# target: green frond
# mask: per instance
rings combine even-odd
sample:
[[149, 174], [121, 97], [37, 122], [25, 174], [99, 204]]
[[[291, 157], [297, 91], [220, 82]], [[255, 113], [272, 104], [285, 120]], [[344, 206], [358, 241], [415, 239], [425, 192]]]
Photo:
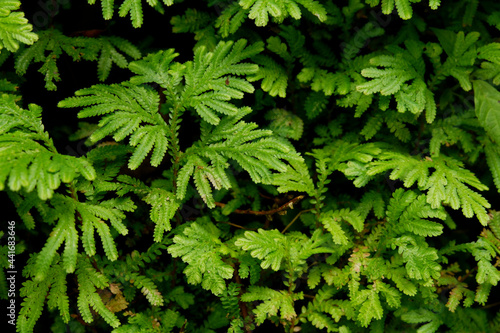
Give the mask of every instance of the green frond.
[[249, 11], [248, 18], [255, 20], [255, 24], [258, 26], [266, 26], [269, 20], [270, 15], [275, 22], [281, 23], [286, 17], [290, 16], [297, 20], [301, 18], [301, 10], [299, 4], [316, 17], [319, 21], [324, 22], [327, 18], [327, 13], [322, 4], [314, 0], [290, 0], [286, 1], [266, 0], [242, 0], [238, 2], [242, 8]]
[[333, 242], [340, 245], [347, 245], [349, 241], [339, 222], [335, 218], [331, 218], [324, 216], [323, 216], [321, 220], [321, 222], [325, 228], [329, 232], [331, 233]]
[[290, 154], [292, 158], [289, 159], [290, 165], [286, 165], [286, 171], [274, 174], [272, 182], [273, 185], [277, 186], [278, 191], [283, 193], [291, 191], [296, 191], [305, 192], [311, 195], [314, 191], [314, 186], [310, 175], [304, 160], [298, 153]]
[[225, 38], [234, 33], [239, 29], [247, 17], [248, 15], [248, 10], [243, 9], [238, 3], [234, 2], [226, 7], [222, 12], [217, 19], [215, 23], [215, 27], [219, 29], [218, 31], [221, 36]]
[[250, 93], [254, 91], [253, 87], [249, 82], [231, 75], [248, 75], [257, 72], [258, 66], [254, 64], [240, 62], [262, 51], [263, 47], [263, 43], [256, 43], [247, 47], [246, 48], [247, 40], [241, 39], [236, 42], [219, 42], [213, 52], [207, 52], [204, 47], [198, 48], [195, 52], [194, 61], [186, 63], [186, 70], [184, 76], [186, 85], [182, 93], [182, 99], [188, 102], [189, 107], [193, 108], [203, 120], [211, 124], [216, 125], [220, 122], [220, 118], [217, 116], [216, 112], [228, 115], [236, 115], [238, 111], [237, 107], [227, 101], [234, 99], [241, 99], [244, 92]]
[[383, 308], [380, 299], [379, 294], [378, 283], [368, 287], [371, 289], [365, 289], [356, 293], [356, 294], [352, 299], [352, 303], [355, 307], [359, 307], [359, 312], [357, 316], [357, 320], [361, 325], [363, 327], [367, 327], [374, 319], [378, 320], [382, 319], [383, 315]]
[[228, 318], [236, 318], [240, 316], [239, 299], [240, 290], [241, 286], [233, 282], [228, 284], [227, 289], [220, 295], [222, 306], [227, 313]]
[[[101, 0], [101, 4], [103, 17], [105, 20], [109, 20], [113, 17], [114, 11], [114, 0]], [[95, 2], [95, 0], [88, 0], [90, 4], [94, 4]]]
[[137, 47], [125, 39], [114, 36], [106, 37], [104, 36], [99, 38], [101, 50], [98, 62], [98, 77], [100, 81], [105, 81], [109, 75], [113, 62], [120, 68], [126, 68], [129, 64], [125, 56], [118, 52], [120, 51], [135, 60], [141, 58], [141, 53]]
[[16, 327], [19, 332], [24, 333], [33, 332], [34, 327], [42, 312], [50, 285], [50, 278], [38, 281], [32, 280], [28, 280], [23, 283], [23, 286], [20, 290], [20, 297], [23, 297], [23, 300], [16, 323]]
[[241, 295], [241, 300], [245, 302], [264, 301], [253, 310], [256, 316], [256, 322], [259, 324], [263, 323], [266, 318], [273, 316], [277, 316], [279, 310], [281, 319], [289, 321], [293, 320], [297, 315], [294, 308], [294, 302], [303, 298], [302, 293], [292, 294], [286, 291], [279, 291], [265, 287], [254, 286], [250, 286], [245, 294]]
[[[13, 101], [13, 102], [17, 102], [18, 101], [20, 97], [18, 96], [17, 91], [19, 87], [15, 84], [11, 82], [6, 79], [0, 79], [0, 93], [2, 97], [2, 99], [9, 99]], [[0, 67], [2, 63], [2, 54], [9, 54], [6, 52], [2, 53], [0, 53]]]
[[368, 214], [369, 210], [373, 209], [375, 216], [380, 219], [385, 216], [385, 202], [383, 197], [381, 193], [376, 191], [372, 191], [365, 192], [365, 193], [361, 199], [360, 204], [356, 209], [356, 210], [364, 220]]
[[386, 302], [390, 308], [399, 308], [401, 305], [401, 294], [396, 288], [392, 287], [388, 284], [381, 282], [377, 282], [376, 286], [377, 288], [385, 299]]
[[500, 82], [499, 69], [500, 71], [500, 52], [499, 43], [490, 43], [477, 49], [477, 55], [478, 59], [487, 60], [480, 63], [480, 68], [476, 69], [473, 73], [476, 78], [486, 81], [489, 81], [493, 83], [493, 85], [498, 85]]
[[493, 246], [480, 237], [476, 242], [468, 244], [468, 249], [475, 258], [478, 263], [478, 268], [476, 277], [476, 281], [480, 284], [487, 283], [496, 286], [500, 280], [500, 271], [490, 262], [496, 254]]
[[[440, 69], [443, 75], [447, 76], [451, 76], [457, 79], [464, 90], [468, 91], [472, 89], [470, 75], [473, 71], [472, 66], [475, 62], [478, 56], [478, 53], [475, 45], [480, 36], [478, 32], [471, 32], [466, 35], [463, 31], [456, 33], [448, 30], [432, 29], [435, 33], [442, 47], [448, 56], [445, 62]], [[484, 55], [488, 57], [488, 52]]]
[[104, 304], [96, 288], [102, 289], [108, 287], [109, 283], [106, 277], [100, 273], [96, 271], [87, 258], [82, 258], [78, 261], [78, 265], [76, 273], [78, 278], [78, 288], [79, 292], [77, 305], [83, 320], [88, 323], [92, 323], [94, 319], [91, 310], [91, 308], [104, 318], [103, 319], [111, 326], [115, 328], [119, 326], [120, 322], [114, 313], [109, 310]]
[[133, 28], [138, 28], [142, 26], [143, 21], [143, 17], [142, 0], [124, 0], [124, 2], [120, 5], [118, 13], [120, 17], [126, 17], [130, 12], [130, 17], [132, 24]]
[[[396, 7], [398, 14], [402, 19], [407, 20], [411, 19], [413, 15], [413, 10], [411, 6], [411, 2], [421, 2], [421, 0], [414, 1], [408, 0], [382, 0], [382, 12], [386, 15], [390, 15], [393, 11], [395, 6]], [[429, 0], [429, 7], [435, 11], [440, 5], [441, 0]], [[379, 1], [376, 1], [377, 5]]]
[[338, 94], [343, 95], [347, 94], [351, 89], [351, 80], [349, 76], [343, 73], [331, 73], [319, 68], [314, 68], [304, 67], [301, 71], [297, 76], [297, 79], [301, 82], [305, 83], [311, 81], [311, 86], [312, 90], [317, 92], [322, 91], [324, 92], [325, 96], [329, 96], [334, 93]]
[[99, 128], [89, 137], [94, 143], [111, 134], [116, 141], [120, 141], [130, 136], [129, 144], [136, 148], [129, 161], [129, 168], [133, 170], [139, 167], [152, 150], [151, 165], [158, 167], [167, 151], [170, 131], [158, 110], [159, 106], [159, 97], [155, 91], [141, 86], [131, 86], [124, 84], [116, 85], [96, 85], [76, 92], [77, 97], [71, 97], [59, 102], [58, 107], [86, 107], [77, 114], [80, 118], [105, 115], [99, 123]]
[[420, 309], [408, 311], [401, 316], [401, 318], [404, 322], [414, 324], [427, 323], [419, 327], [419, 331], [423, 332], [427, 332], [431, 333], [436, 332], [443, 323], [442, 319], [440, 318], [440, 314], [431, 311], [424, 308], [418, 308]]
[[128, 67], [128, 61], [125, 55], [133, 59], [140, 59], [141, 53], [134, 45], [122, 38], [114, 36], [99, 36], [98, 38], [82, 37], [69, 37], [62, 34], [62, 32], [56, 29], [49, 30], [40, 32], [38, 41], [31, 46], [22, 51], [16, 58], [15, 67], [17, 73], [21, 75], [25, 74], [29, 66], [33, 63], [43, 63], [39, 70], [44, 76], [45, 84], [47, 90], [57, 90], [56, 82], [60, 81], [60, 76], [57, 62], [64, 52], [75, 61], [86, 60], [93, 61], [97, 61], [97, 72], [99, 80], [103, 81], [107, 79], [113, 63], [122, 68]]
[[495, 211], [491, 211], [490, 213], [491, 215], [491, 219], [489, 222], [489, 227], [492, 231], [496, 237], [500, 239], [500, 213]]
[[424, 45], [420, 42], [412, 41], [407, 41], [404, 46], [408, 49], [394, 48], [394, 55], [382, 55], [376, 56], [370, 59], [370, 64], [377, 67], [364, 68], [360, 74], [373, 80], [357, 85], [356, 89], [366, 95], [370, 95], [377, 92], [384, 96], [394, 95], [397, 103], [397, 110], [402, 113], [409, 111], [415, 114], [419, 114], [425, 110], [426, 112], [426, 120], [430, 123], [434, 120], [436, 112], [436, 105], [433, 94], [426, 85], [423, 75], [425, 71], [425, 66], [422, 55]]
[[500, 29], [500, 11], [496, 10], [498, 11], [494, 11], [487, 16], [487, 20], [488, 24], [497, 28], [498, 29]]
[[224, 117], [217, 127], [210, 127], [211, 131], [207, 132], [209, 139], [206, 139], [203, 145], [194, 145], [186, 150], [184, 164], [179, 172], [177, 183], [178, 190], [177, 195], [179, 200], [183, 199], [189, 179], [193, 175], [197, 189], [200, 194], [209, 207], [213, 207], [212, 188], [218, 189], [223, 188], [227, 189], [231, 187], [226, 170], [229, 166], [228, 160], [234, 160], [248, 173], [254, 182], [277, 185], [279, 191], [297, 190], [302, 191], [312, 191], [312, 182], [305, 170], [304, 161], [293, 149], [289, 143], [271, 135], [272, 131], [259, 129], [255, 123], [247, 123], [238, 119], [249, 113], [249, 108], [241, 108], [237, 114], [231, 117]]
[[128, 280], [133, 283], [136, 288], [140, 290], [142, 294], [146, 297], [150, 304], [154, 306], [162, 306], [164, 303], [164, 298], [158, 290], [157, 286], [153, 282], [152, 280], [144, 276], [135, 273], [131, 273], [126, 275]]
[[75, 236], [75, 228], [74, 207], [69, 207], [64, 213], [59, 213], [59, 221], [52, 231], [43, 248], [38, 255], [35, 267], [36, 275], [34, 280], [39, 281], [46, 279], [47, 274], [57, 252], [56, 252], [63, 243], [66, 242], [64, 253], [64, 266], [68, 273], [74, 271], [76, 264], [76, 254], [77, 248], [74, 247], [77, 245], [78, 235]]
[[27, 44], [30, 45], [37, 41], [38, 35], [32, 31], [33, 27], [25, 17], [25, 13], [17, 10], [21, 7], [21, 2], [17, 0], [0, 0], [0, 27], [1, 25], [0, 34], [0, 52], [4, 47], [7, 51], [16, 52], [19, 48], [19, 43]]
[[385, 31], [381, 26], [374, 22], [367, 22], [361, 29], [357, 28], [356, 33], [351, 35], [353, 36], [348, 39], [343, 43], [341, 44], [342, 50], [342, 56], [345, 60], [350, 61], [354, 58], [360, 53], [362, 45], [359, 42], [360, 39], [370, 39], [378, 37], [384, 35]]
[[135, 84], [139, 84], [151, 82], [155, 82], [166, 88], [170, 85], [176, 85], [177, 78], [169, 73], [172, 60], [180, 54], [174, 52], [174, 49], [167, 49], [169, 50], [160, 51], [156, 53], [150, 54], [140, 60], [129, 63], [129, 69], [137, 75], [133, 77], [129, 80]]
[[249, 251], [252, 257], [262, 260], [261, 265], [263, 269], [271, 268], [276, 271], [280, 269], [282, 260], [283, 260], [286, 254], [286, 237], [277, 230], [267, 230], [259, 229], [258, 232], [246, 231], [243, 237], [238, 238], [235, 242], [236, 246], [240, 247], [245, 251]]
[[476, 115], [480, 123], [494, 143], [500, 144], [500, 114], [496, 111], [497, 109], [498, 100], [500, 100], [500, 92], [488, 83], [481, 80], [473, 80], [474, 94], [474, 102]]
[[35, 226], [35, 220], [33, 216], [30, 211], [34, 208], [39, 208], [39, 209], [44, 206], [45, 210], [49, 210], [45, 202], [41, 200], [35, 192], [27, 193], [26, 195], [22, 196], [18, 193], [7, 190], [7, 194], [16, 207], [17, 213], [24, 223], [27, 229], [32, 230]]
[[414, 282], [413, 282], [407, 278], [407, 273], [405, 269], [406, 268], [400, 267], [401, 268], [392, 270], [390, 278], [396, 285], [397, 288], [406, 295], [411, 296], [415, 296], [417, 293], [417, 287]]
[[351, 317], [354, 315], [352, 307], [349, 307], [349, 302], [331, 298], [337, 292], [335, 288], [324, 285], [318, 290], [316, 298], [308, 303], [306, 313], [303, 308], [302, 316], [305, 316], [311, 324], [319, 329], [327, 328], [327, 332], [336, 332], [340, 330], [336, 323], [340, 320], [343, 315], [347, 315]]
[[109, 220], [111, 225], [122, 235], [126, 235], [129, 231], [121, 221], [126, 217], [122, 210], [129, 211], [134, 211], [135, 205], [128, 199], [120, 200], [112, 199], [107, 202], [105, 200], [102, 206], [78, 202], [76, 204], [76, 209], [81, 217], [82, 227], [82, 241], [84, 250], [89, 256], [93, 256], [96, 252], [94, 234], [96, 230], [101, 239], [105, 253], [109, 260], [113, 261], [118, 258], [118, 254], [113, 236], [111, 235], [109, 226], [104, 221]]
[[288, 84], [288, 76], [284, 67], [271, 58], [265, 55], [260, 54], [253, 57], [252, 60], [259, 65], [258, 71], [247, 78], [251, 82], [262, 80], [261, 85], [261, 89], [273, 97], [278, 96], [282, 98], [286, 98], [286, 92]]
[[[59, 265], [56, 264], [51, 266], [51, 280], [50, 291], [48, 296], [47, 305], [50, 311], [51, 309], [58, 308], [63, 321], [66, 323], [68, 323], [70, 319], [69, 300], [67, 293], [67, 270]], [[76, 257], [75, 259], [75, 266], [76, 264]]]
[[341, 224], [343, 221], [351, 224], [356, 231], [359, 232], [363, 229], [363, 220], [357, 211], [351, 211], [348, 208], [335, 211], [328, 211], [322, 214], [321, 213], [320, 221], [328, 231], [332, 234], [332, 238], [335, 243], [341, 245], [347, 245], [349, 242], [345, 232], [343, 230]]
[[[183, 16], [174, 16], [171, 18], [170, 23], [172, 26], [172, 32], [177, 33], [194, 33], [206, 27], [209, 22], [213, 19], [209, 13], [191, 8], [187, 8]], [[224, 9], [224, 11], [221, 16], [217, 20], [218, 23], [221, 19], [221, 17], [225, 17], [225, 12], [227, 13], [232, 10], [229, 8], [233, 8], [238, 4], [233, 4]]]
[[422, 280], [428, 282], [432, 279], [438, 279], [440, 275], [441, 266], [438, 262], [438, 256], [436, 248], [429, 247], [422, 237], [406, 235], [404, 236], [398, 237], [392, 240], [391, 246], [394, 248], [398, 247], [398, 253], [402, 256], [408, 276], [413, 279], [418, 280]]
[[394, 192], [389, 204], [387, 211], [387, 222], [392, 224], [391, 229], [399, 233], [410, 232], [422, 236], [438, 236], [442, 234], [443, 226], [438, 223], [427, 219], [434, 218], [444, 220], [446, 219], [446, 214], [443, 208], [436, 209], [431, 207], [426, 201], [426, 195], [418, 195], [412, 191], [406, 191], [399, 189]]
[[482, 305], [486, 304], [488, 297], [489, 296], [491, 291], [492, 285], [488, 283], [483, 283], [477, 288], [476, 293], [474, 300], [475, 301], [480, 304]]
[[94, 226], [101, 239], [104, 251], [107, 257], [112, 261], [116, 260], [118, 257], [118, 253], [115, 242], [110, 232], [109, 226], [102, 221], [98, 221], [97, 223], [94, 223]]
[[474, 19], [477, 13], [478, 6], [479, 4], [479, 0], [469, 0], [471, 1], [467, 1], [467, 3], [462, 20], [462, 24], [464, 27], [467, 26], [471, 26]]
[[149, 194], [144, 199], [144, 201], [151, 205], [150, 217], [152, 221], [156, 223], [154, 235], [154, 240], [160, 243], [163, 238], [163, 233], [172, 229], [170, 222], [179, 208], [180, 208], [180, 204], [172, 193], [159, 188], [156, 188], [151, 190]]
[[461, 301], [463, 301], [464, 307], [470, 307], [474, 301], [475, 293], [467, 288], [463, 285], [459, 284], [451, 290], [449, 299], [446, 305], [451, 312], [455, 312]]
[[180, 286], [176, 287], [167, 294], [164, 297], [165, 300], [172, 301], [179, 305], [182, 309], [188, 309], [191, 305], [195, 304], [195, 298], [193, 294], [184, 291], [184, 287], [183, 286]]
[[[488, 189], [468, 170], [463, 168], [461, 163], [456, 160], [444, 156], [425, 159], [419, 159], [397, 153], [384, 153], [378, 156], [378, 161], [371, 162], [368, 168], [364, 165], [357, 165], [356, 170], [353, 161], [347, 164], [348, 168], [341, 170], [347, 175], [362, 179], [391, 170], [389, 178], [393, 180], [399, 179], [404, 181], [404, 187], [410, 187], [416, 183], [420, 189], [428, 191], [426, 200], [434, 210], [438, 208], [444, 203], [449, 205], [454, 209], [461, 209], [465, 216], [470, 218], [475, 215], [482, 224], [486, 225], [488, 219], [485, 208], [490, 208], [489, 202], [476, 192], [470, 189], [467, 185], [471, 186], [481, 191]], [[431, 169], [435, 171], [430, 174]]]
[[310, 92], [304, 102], [304, 107], [306, 114], [309, 119], [312, 119], [316, 117], [326, 109], [328, 102], [328, 97], [322, 92]]
[[322, 313], [316, 312], [312, 312], [307, 315], [307, 317], [308, 321], [315, 327], [322, 330], [326, 328], [328, 333], [329, 332], [336, 332], [338, 329], [338, 327], [332, 319], [327, 315]]
[[194, 171], [195, 165], [195, 160], [193, 159], [188, 159], [188, 160], [185, 165], [181, 168], [178, 174], [177, 181], [177, 190], [176, 195], [179, 200], [183, 200], [184, 199], [186, 194], [189, 181]]
[[255, 284], [260, 280], [260, 274], [262, 270], [259, 261], [251, 256], [248, 252], [239, 257], [239, 269], [238, 273], [240, 277], [245, 279], [249, 278], [251, 286]]
[[52, 141], [44, 130], [40, 117], [41, 113], [41, 108], [35, 105], [30, 105], [28, 110], [22, 109], [12, 102], [1, 99], [0, 104], [0, 138], [1, 154], [0, 189], [4, 189], [6, 184], [13, 191], [20, 191], [22, 187], [29, 193], [36, 188], [39, 197], [43, 200], [51, 198], [55, 189], [59, 187], [61, 183], [69, 183], [81, 175], [89, 180], [94, 179], [96, 175], [93, 167], [88, 163], [84, 157], [77, 158], [56, 153]]
[[176, 235], [173, 240], [174, 244], [168, 247], [168, 252], [174, 257], [179, 257], [188, 264], [184, 271], [189, 284], [201, 284], [203, 289], [212, 291], [216, 295], [220, 295], [226, 288], [226, 284], [224, 280], [232, 278], [234, 269], [229, 265], [223, 261], [221, 257], [222, 243], [219, 237], [221, 232], [210, 222], [199, 224], [196, 222], [185, 228], [182, 235]]
[[[465, 152], [469, 153], [477, 150], [477, 143], [473, 140], [474, 136], [466, 129], [473, 124], [469, 121], [476, 118], [472, 110], [471, 110], [459, 116], [452, 116], [445, 119], [436, 121], [432, 130], [432, 137], [429, 144], [429, 149], [432, 156], [439, 156], [441, 148], [443, 144], [447, 146], [456, 145]], [[481, 126], [477, 123], [476, 128]]]

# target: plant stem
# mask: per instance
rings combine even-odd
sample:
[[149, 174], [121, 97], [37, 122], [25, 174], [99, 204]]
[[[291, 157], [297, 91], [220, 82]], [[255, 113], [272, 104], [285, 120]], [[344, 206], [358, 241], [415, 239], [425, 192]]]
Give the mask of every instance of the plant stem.
[[[293, 209], [293, 205], [297, 202], [304, 198], [304, 195], [299, 195], [281, 206], [275, 209], [270, 210], [266, 211], [254, 211], [249, 209], [245, 210], [243, 210], [237, 209], [233, 211], [233, 213], [240, 214], [261, 215], [272, 215], [281, 211], [285, 211], [288, 207]], [[226, 206], [226, 204], [217, 202], [215, 202], [215, 205], [222, 208]]]

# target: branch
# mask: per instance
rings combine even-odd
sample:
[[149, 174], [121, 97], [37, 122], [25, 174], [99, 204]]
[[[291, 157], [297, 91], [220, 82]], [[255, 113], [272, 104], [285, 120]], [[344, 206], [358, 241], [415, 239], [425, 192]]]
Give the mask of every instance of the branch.
[[[275, 209], [270, 210], [266, 211], [254, 211], [249, 209], [243, 210], [237, 209], [233, 211], [233, 213], [240, 214], [261, 215], [272, 215], [281, 211], [283, 211], [289, 208], [293, 209], [293, 205], [297, 202], [304, 198], [304, 195], [299, 195], [281, 206]], [[215, 205], [222, 208], [226, 206], [226, 204], [217, 202], [215, 202]]]
[[[245, 324], [244, 325], [246, 332], [250, 333], [251, 331], [249, 327], [247, 326], [247, 322], [249, 317], [248, 312], [248, 310], [245, 302], [241, 301], [240, 297], [243, 293], [241, 289], [240, 290], [238, 300], [238, 304]], [[237, 268], [237, 264], [233, 264], [234, 272], [234, 278], [236, 283], [240, 285], [243, 285], [239, 276]]]
[[242, 226], [229, 222], [221, 221], [216, 221], [214, 222], [221, 223], [231, 225], [231, 226], [246, 230], [250, 230], [255, 231], [259, 229], [251, 228], [246, 228]]
[[298, 213], [292, 221], [283, 229], [281, 233], [284, 234], [289, 227], [297, 220], [302, 213], [304, 213], [314, 210], [312, 209], [306, 209], [308, 210], [304, 210]]

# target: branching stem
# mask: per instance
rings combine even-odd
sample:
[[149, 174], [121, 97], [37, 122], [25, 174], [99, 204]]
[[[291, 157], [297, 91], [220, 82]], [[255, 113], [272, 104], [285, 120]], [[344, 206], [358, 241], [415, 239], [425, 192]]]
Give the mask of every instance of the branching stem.
[[[283, 211], [289, 208], [293, 209], [293, 205], [304, 198], [304, 195], [299, 195], [281, 206], [275, 209], [264, 211], [254, 211], [250, 209], [243, 210], [237, 209], [232, 212], [238, 214], [260, 215], [272, 215], [279, 212]], [[215, 205], [222, 208], [226, 206], [226, 204], [217, 202], [215, 202]]]

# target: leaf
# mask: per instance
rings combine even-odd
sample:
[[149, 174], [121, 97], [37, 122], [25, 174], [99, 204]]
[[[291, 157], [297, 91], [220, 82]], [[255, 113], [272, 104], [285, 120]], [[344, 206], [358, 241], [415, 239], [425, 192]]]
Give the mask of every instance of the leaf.
[[15, 66], [16, 72], [21, 75], [25, 74], [31, 63], [43, 63], [39, 70], [44, 76], [47, 90], [57, 90], [56, 82], [61, 80], [58, 65], [58, 61], [64, 52], [71, 57], [73, 61], [88, 60], [93, 61], [97, 61], [97, 72], [99, 80], [103, 81], [107, 79], [111, 70], [113, 63], [122, 68], [126, 68], [129, 64], [127, 58], [138, 59], [142, 56], [138, 48], [126, 40], [115, 36], [100, 36], [95, 38], [79, 36], [73, 37], [66, 36], [60, 31], [56, 29], [50, 29], [39, 33], [38, 41], [31, 46], [22, 51], [16, 59]]
[[67, 251], [74, 251], [76, 244], [74, 244], [74, 235], [68, 229], [74, 229], [74, 209], [66, 212], [59, 216], [59, 221], [52, 231], [50, 236], [38, 256], [38, 259], [35, 268], [37, 273], [34, 280], [41, 281], [45, 279], [59, 247], [66, 241], [66, 247], [74, 246], [65, 252], [66, 265], [68, 273], [73, 271], [76, 264], [76, 253], [70, 253]]
[[282, 261], [285, 255], [286, 247], [286, 237], [277, 230], [267, 230], [259, 229], [258, 232], [248, 231], [244, 232], [244, 237], [241, 237], [236, 240], [235, 245], [246, 251], [250, 251], [252, 257], [262, 260], [261, 265], [263, 269], [271, 268], [276, 271], [280, 269]]
[[92, 307], [96, 312], [100, 314], [109, 325], [116, 328], [120, 325], [120, 322], [114, 313], [109, 310], [105, 305], [97, 292], [96, 288], [104, 289], [108, 287], [109, 283], [106, 277], [94, 269], [86, 257], [79, 260], [79, 266], [77, 270], [78, 284], [79, 293], [78, 298], [77, 305], [82, 317], [85, 322], [90, 323], [93, 321], [93, 316], [90, 307]]
[[292, 0], [284, 2], [273, 0], [240, 0], [239, 3], [243, 9], [249, 9], [249, 19], [255, 19], [256, 26], [266, 26], [269, 20], [269, 15], [274, 18], [279, 22], [283, 21], [287, 16], [291, 16], [296, 19], [301, 18], [301, 12], [297, 4], [301, 5], [309, 11], [322, 22], [327, 19], [327, 13], [322, 4], [314, 0]]
[[258, 65], [247, 63], [241, 63], [241, 61], [263, 51], [263, 43], [256, 43], [247, 47], [247, 42], [244, 38], [235, 42], [219, 42], [213, 52], [208, 52], [204, 46], [195, 50], [194, 61], [186, 63], [185, 81], [186, 85], [181, 97], [198, 113], [203, 120], [213, 125], [217, 125], [221, 121], [217, 113], [233, 116], [237, 114], [239, 109], [227, 101], [233, 99], [242, 99], [244, 92], [249, 93], [253, 92], [255, 88], [247, 81], [236, 76], [254, 74], [258, 69]]
[[271, 316], [276, 316], [280, 310], [280, 317], [284, 320], [290, 321], [297, 317], [294, 307], [294, 301], [304, 298], [303, 297], [302, 293], [296, 294], [291, 294], [286, 291], [277, 291], [266, 287], [250, 286], [245, 294], [241, 295], [241, 301], [246, 302], [251, 302], [259, 300], [264, 302], [260, 304], [252, 311], [256, 314], [256, 323], [260, 324], [264, 322], [264, 320]]
[[359, 313], [357, 318], [363, 327], [367, 327], [373, 319], [379, 320], [382, 319], [383, 313], [383, 309], [379, 299], [378, 292], [372, 289], [369, 293], [368, 296], [362, 304], [359, 310]]
[[138, 28], [142, 26], [143, 20], [142, 5], [141, 0], [125, 0], [120, 7], [118, 12], [120, 17], [125, 17], [129, 12], [132, 23], [133, 28]]
[[156, 223], [154, 235], [154, 239], [157, 243], [162, 241], [164, 231], [170, 231], [172, 228], [170, 222], [173, 217], [179, 208], [180, 204], [171, 193], [159, 188], [152, 189], [152, 190], [144, 199], [144, 201], [151, 205], [150, 217], [152, 221]]
[[341, 245], [347, 245], [349, 241], [342, 228], [338, 221], [333, 218], [325, 218], [321, 220], [321, 221], [324, 226], [332, 235], [332, 239], [334, 243]]
[[424, 323], [428, 322], [429, 323], [424, 325], [419, 328], [418, 332], [427, 333], [432, 333], [437, 331], [437, 330], [443, 323], [438, 314], [422, 308], [416, 310], [412, 310], [402, 315], [401, 318], [404, 322], [411, 323]]
[[13, 12], [15, 10], [19, 9], [21, 2], [16, 0], [13, 1], [9, 0], [2, 0], [0, 3], [1, 12], [0, 10], [0, 50], [3, 48], [11, 52], [16, 52], [19, 48], [19, 42], [30, 45], [34, 43], [38, 38], [38, 35], [32, 31], [33, 27], [24, 16], [24, 12], [17, 11]]
[[[462, 163], [456, 160], [443, 156], [435, 157], [432, 159], [417, 159], [397, 153], [384, 153], [379, 156], [381, 160], [370, 163], [371, 167], [368, 171], [364, 171], [367, 175], [372, 176], [391, 169], [393, 170], [389, 176], [391, 180], [399, 179], [404, 180], [404, 187], [411, 187], [416, 181], [419, 188], [423, 190], [428, 190], [426, 201], [430, 204], [433, 209], [438, 209], [443, 202], [449, 204], [454, 209], [462, 208], [463, 214], [467, 217], [477, 216], [478, 220], [485, 226], [488, 220], [485, 208], [490, 208], [489, 202], [478, 193], [470, 189], [466, 184], [474, 187], [479, 190], [487, 190], [486, 186], [480, 183], [474, 174], [463, 167]], [[429, 177], [429, 168], [434, 168], [434, 172]]]
[[395, 0], [397, 10], [399, 15], [402, 19], [407, 20], [411, 18], [413, 13], [412, 10], [409, 0]]
[[288, 77], [285, 68], [271, 58], [262, 54], [258, 54], [251, 59], [260, 66], [255, 74], [248, 76], [248, 80], [251, 82], [262, 80], [261, 85], [262, 90], [269, 93], [270, 96], [278, 96], [282, 98], [286, 98], [286, 92], [288, 85]]
[[476, 115], [480, 123], [486, 131], [492, 140], [498, 144], [500, 144], [500, 92], [488, 83], [481, 80], [473, 80], [474, 94], [474, 99]]
[[429, 281], [431, 278], [438, 279], [440, 275], [441, 266], [438, 262], [438, 257], [437, 250], [431, 247], [429, 247], [427, 243], [423, 242], [421, 238], [415, 238], [412, 236], [402, 236], [393, 240], [393, 246], [399, 246], [398, 251], [402, 256], [403, 259], [406, 263], [406, 269], [409, 277], [418, 280], [425, 280]]
[[327, 211], [326, 213], [322, 213], [320, 220], [325, 227], [332, 235], [333, 241], [337, 244], [341, 245], [345, 245], [349, 242], [339, 222], [343, 221], [347, 222], [353, 226], [356, 231], [360, 232], [363, 228], [363, 220], [357, 211], [351, 211], [348, 209], [343, 209], [335, 211]]
[[146, 158], [148, 154], [152, 151], [150, 162], [152, 166], [158, 166], [167, 152], [170, 130], [158, 111], [159, 103], [159, 98], [157, 93], [151, 89], [139, 86], [131, 86], [124, 83], [120, 85], [95, 85], [89, 88], [79, 90], [75, 93], [78, 97], [71, 97], [57, 103], [59, 107], [85, 107], [77, 114], [81, 118], [105, 115], [99, 123], [99, 128], [89, 137], [94, 143], [111, 134], [116, 141], [120, 141], [129, 136], [129, 144], [136, 148], [129, 161], [129, 169], [137, 169]]
[[135, 84], [139, 84], [151, 82], [155, 82], [166, 88], [170, 85], [174, 85], [175, 83], [170, 81], [175, 80], [175, 77], [169, 71], [172, 64], [172, 60], [176, 58], [179, 54], [175, 53], [174, 49], [169, 49], [167, 50], [159, 51], [155, 53], [149, 54], [140, 60], [129, 63], [129, 69], [137, 75], [133, 77], [129, 80]]
[[500, 193], [500, 152], [499, 145], [489, 142], [485, 146], [485, 150], [486, 160], [491, 173], [493, 177], [494, 182], [498, 192]]
[[174, 257], [179, 257], [188, 264], [184, 271], [186, 275], [188, 283], [193, 284], [201, 284], [203, 289], [212, 291], [215, 295], [219, 295], [225, 290], [226, 286], [224, 279], [230, 279], [233, 275], [233, 268], [222, 260], [220, 251], [222, 243], [219, 238], [220, 231], [211, 223], [203, 225], [193, 222], [191, 225], [185, 228], [182, 235], [176, 235], [173, 240], [174, 244], [168, 247], [168, 252]]
[[301, 118], [285, 110], [281, 109], [273, 109], [266, 114], [265, 118], [270, 121], [269, 128], [276, 134], [288, 138], [295, 140], [299, 140], [301, 138], [303, 130], [303, 122]]

